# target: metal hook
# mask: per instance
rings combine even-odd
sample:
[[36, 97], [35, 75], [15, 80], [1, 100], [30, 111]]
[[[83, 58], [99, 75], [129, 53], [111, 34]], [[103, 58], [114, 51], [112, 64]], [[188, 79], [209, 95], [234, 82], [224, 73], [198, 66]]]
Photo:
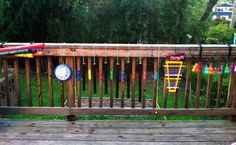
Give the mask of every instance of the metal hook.
[[93, 47], [94, 47], [94, 51], [93, 49], [94, 53], [93, 62], [94, 60], [93, 65], [96, 65], [96, 61], [95, 54], [96, 48], [95, 44], [96, 46], [96, 42]]
[[231, 60], [232, 48], [230, 44], [227, 44], [228, 48], [229, 46], [228, 58], [228, 62]]
[[105, 59], [104, 64], [105, 64], [109, 63], [107, 61], [107, 46], [105, 42]]

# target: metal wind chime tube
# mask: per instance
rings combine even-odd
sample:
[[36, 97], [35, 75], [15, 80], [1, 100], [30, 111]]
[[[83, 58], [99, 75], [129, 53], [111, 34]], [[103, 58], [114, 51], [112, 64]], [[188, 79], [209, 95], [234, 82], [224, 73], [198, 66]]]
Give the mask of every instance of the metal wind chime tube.
[[120, 73], [120, 67], [119, 60], [118, 56], [119, 58], [119, 56], [118, 52], [119, 54], [118, 49], [118, 43], [117, 45], [117, 56], [116, 69], [116, 98], [119, 98], [119, 73], [120, 75], [119, 71]]
[[84, 49], [83, 48], [82, 55], [82, 77], [81, 75], [82, 79], [82, 90], [85, 91], [86, 89], [86, 75], [87, 65], [85, 61], [84, 53]]
[[130, 56], [130, 45], [129, 48], [129, 52], [126, 66], [126, 71], [127, 75], [126, 79], [127, 83], [127, 98], [130, 98], [130, 79], [131, 69]]
[[107, 54], [107, 49], [106, 51], [107, 48], [105, 44], [105, 55], [104, 68], [104, 80], [105, 90], [105, 94], [108, 94], [108, 67]]
[[96, 87], [97, 89], [96, 84], [96, 60], [95, 53], [96, 49], [94, 44], [94, 52], [93, 63], [92, 67], [93, 81], [93, 91], [95, 95], [97, 92]]
[[[138, 72], [139, 76], [139, 80], [138, 84], [139, 88], [139, 102], [141, 102], [142, 94], [142, 82], [143, 72], [142, 57], [139, 57]], [[140, 45], [141, 52], [142, 54], [142, 49]]]

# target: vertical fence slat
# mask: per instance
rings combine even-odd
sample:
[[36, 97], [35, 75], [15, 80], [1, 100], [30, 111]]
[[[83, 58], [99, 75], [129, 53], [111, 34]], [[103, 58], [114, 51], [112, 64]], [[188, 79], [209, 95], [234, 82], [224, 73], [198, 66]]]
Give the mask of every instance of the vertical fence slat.
[[17, 105], [20, 106], [21, 106], [21, 97], [20, 88], [19, 75], [20, 71], [19, 73], [19, 62], [18, 58], [14, 58], [14, 70], [15, 84], [16, 88], [17, 100]]
[[[91, 70], [92, 66], [92, 58], [90, 57], [88, 57], [88, 99], [90, 109], [92, 106], [92, 74]], [[93, 75], [95, 75], [94, 73]]]
[[142, 75], [143, 73], [142, 78], [142, 108], [145, 108], [146, 106], [146, 84], [147, 70], [147, 58], [145, 58], [147, 57], [143, 58], [143, 71]]
[[134, 56], [132, 59], [132, 91], [131, 106], [133, 108], [135, 108], [135, 87], [136, 73], [136, 59]]
[[[233, 100], [234, 102], [233, 97], [233, 93], [235, 89], [234, 82], [236, 78], [235, 73], [231, 73], [229, 79], [228, 92], [227, 96], [226, 107], [231, 107], [232, 105]], [[233, 61], [234, 65], [236, 65], [236, 60]]]
[[3, 72], [5, 80], [5, 86], [6, 96], [7, 102], [7, 106], [11, 106], [10, 95], [9, 89], [9, 85], [8, 70], [8, 60], [7, 59], [3, 59]]
[[[85, 91], [86, 87], [86, 71], [87, 71], [86, 67], [87, 67], [85, 62], [83, 62], [82, 67], [82, 90]], [[85, 61], [85, 58], [83, 58], [83, 61]]]
[[[217, 93], [216, 106], [216, 107], [220, 107], [221, 98], [222, 90], [223, 82], [224, 74], [223, 73], [221, 74], [220, 75], [218, 79]], [[221, 62], [221, 64], [223, 67], [224, 69], [225, 65], [225, 62]]]
[[[196, 88], [196, 92], [195, 107], [198, 108], [199, 108], [200, 101], [201, 87], [202, 72], [199, 72], [197, 75], [197, 81]], [[202, 62], [199, 61], [198, 64], [200, 68], [201, 71], [202, 69]]]
[[[67, 99], [68, 99], [67, 102], [67, 106], [70, 107], [75, 107], [75, 96], [74, 83], [74, 79], [75, 81], [74, 76], [73, 74], [72, 77], [66, 81], [66, 85]], [[74, 58], [70, 56], [67, 56], [66, 59], [66, 63], [72, 70], [73, 73], [74, 71], [74, 61], [73, 63]]]
[[154, 77], [160, 77], [158, 76], [154, 76], [158, 74], [158, 66], [159, 68], [158, 63], [158, 58], [154, 58], [154, 71], [153, 86], [153, 92], [152, 107], [155, 108], [156, 108], [157, 103], [156, 105], [157, 97], [157, 88], [158, 90], [157, 85], [157, 80], [155, 80], [159, 78], [154, 79], [156, 78]]
[[81, 107], [81, 62], [80, 57], [76, 57], [77, 64], [76, 62], [77, 68], [76, 66], [77, 72], [76, 70], [77, 76], [77, 80], [76, 78], [77, 82], [77, 100], [78, 98], [77, 103], [77, 107]]
[[210, 105], [210, 100], [212, 87], [213, 75], [208, 75], [207, 89], [206, 96], [206, 101], [205, 106], [207, 109]]
[[124, 86], [125, 74], [124, 70], [125, 72], [125, 68], [124, 57], [122, 57], [121, 60], [121, 108], [124, 108]]
[[110, 107], [113, 108], [113, 84], [114, 72], [113, 74], [114, 68], [114, 58], [112, 57], [110, 57], [110, 75], [109, 73], [110, 79]]
[[174, 108], [178, 108], [178, 99], [179, 89], [177, 89], [175, 93], [174, 104]]
[[189, 106], [189, 100], [190, 88], [190, 84], [191, 70], [192, 60], [193, 59], [189, 58], [187, 64], [187, 71], [186, 78], [185, 93], [185, 108], [188, 108]]
[[[163, 90], [163, 99], [164, 97], [163, 104], [163, 108], [167, 108], [168, 95], [169, 93], [168, 92], [167, 85], [167, 81], [166, 77], [164, 77], [164, 81], [163, 85], [164, 83]], [[168, 61], [169, 60], [167, 57], [165, 61]], [[163, 75], [165, 76], [165, 74]]]
[[52, 70], [52, 58], [51, 57], [47, 57], [48, 72], [48, 85], [50, 101], [50, 106], [53, 107], [54, 105], [53, 90], [53, 85]]
[[101, 57], [99, 57], [99, 107], [103, 107], [103, 58]]
[[28, 102], [29, 106], [32, 106], [32, 99], [31, 88], [30, 73], [30, 61], [27, 57], [25, 60], [25, 65], [26, 77], [27, 89], [27, 93], [29, 100], [28, 98]]
[[43, 105], [42, 90], [41, 77], [41, 59], [42, 58], [38, 57], [36, 59], [36, 71], [37, 79], [38, 93], [38, 104], [41, 108]]
[[[65, 98], [64, 91], [64, 82], [62, 81], [60, 81], [60, 99], [61, 107], [64, 107]], [[59, 64], [63, 64], [64, 62], [64, 57], [59, 57]]]

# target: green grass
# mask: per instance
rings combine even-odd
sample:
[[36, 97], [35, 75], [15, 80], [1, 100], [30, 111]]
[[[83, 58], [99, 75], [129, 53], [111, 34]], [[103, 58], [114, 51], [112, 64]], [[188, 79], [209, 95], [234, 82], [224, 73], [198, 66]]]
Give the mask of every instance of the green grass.
[[[224, 117], [213, 117], [201, 116], [195, 117], [189, 116], [181, 117], [171, 116], [165, 117], [152, 115], [154, 116], [116, 116], [110, 115], [106, 116], [102, 115], [85, 115], [81, 116], [77, 116], [77, 120], [141, 120], [165, 120], [163, 119], [172, 120], [189, 120], [220, 119], [227, 119]], [[31, 119], [50, 120], [54, 119], [61, 120], [65, 120], [66, 118], [65, 116], [55, 115], [2, 115], [3, 118], [33, 120]], [[20, 88], [22, 99], [22, 106], [28, 106], [28, 99], [27, 95], [26, 86], [25, 72], [22, 70], [20, 73]], [[48, 87], [47, 74], [42, 73], [42, 86], [43, 106], [49, 106], [50, 104]], [[31, 79], [31, 85], [33, 100], [33, 106], [38, 106], [37, 91], [38, 93], [37, 86], [37, 81], [35, 71], [30, 71]], [[60, 107], [60, 88], [59, 81], [53, 78], [53, 83], [54, 107]], [[182, 82], [185, 82], [185, 73], [183, 78], [179, 92], [179, 97], [178, 108], [184, 108], [184, 100], [185, 102], [184, 93], [184, 88], [185, 84]], [[202, 89], [202, 95], [200, 98], [200, 107], [204, 107], [205, 99], [204, 92], [206, 92], [206, 87], [207, 77], [203, 76], [202, 82], [204, 87]], [[164, 80], [160, 79], [159, 84], [159, 91], [158, 102], [161, 108], [163, 105], [163, 81]], [[152, 80], [147, 81], [147, 86], [146, 93], [147, 99], [152, 99]], [[189, 108], [194, 107], [195, 100], [194, 96], [195, 88], [196, 83], [192, 81], [192, 89], [193, 91], [189, 101]], [[174, 94], [169, 94], [167, 105], [167, 108], [173, 108], [174, 104]], [[218, 75], [214, 75], [212, 96], [216, 96], [215, 92], [217, 88], [217, 83]], [[223, 89], [227, 89], [228, 82], [228, 78], [224, 79]], [[81, 92], [83, 97], [87, 97], [88, 95], [87, 85], [86, 90]], [[210, 99], [213, 107], [215, 104], [215, 98]], [[138, 96], [138, 86], [136, 83], [136, 100]], [[196, 74], [192, 73], [192, 80], [196, 80]], [[97, 94], [93, 94], [93, 97], [98, 97], [98, 83], [97, 85]], [[103, 93], [105, 98], [109, 96], [109, 91], [107, 95]], [[226, 98], [226, 94], [222, 94], [223, 98]], [[225, 106], [225, 102], [222, 102], [221, 106]], [[115, 83], [114, 85], [114, 98], [115, 96]], [[126, 89], [126, 84], [125, 86], [125, 91]], [[125, 97], [126, 95], [126, 90], [125, 92]]]

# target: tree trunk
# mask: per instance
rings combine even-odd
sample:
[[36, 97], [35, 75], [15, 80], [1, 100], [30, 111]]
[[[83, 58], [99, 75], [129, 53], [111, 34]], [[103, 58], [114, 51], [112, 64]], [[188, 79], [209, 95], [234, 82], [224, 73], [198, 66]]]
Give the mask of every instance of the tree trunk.
[[217, 4], [218, 0], [209, 0], [207, 7], [205, 11], [200, 20], [201, 22], [205, 22], [208, 18], [210, 14], [212, 11], [213, 7]]

